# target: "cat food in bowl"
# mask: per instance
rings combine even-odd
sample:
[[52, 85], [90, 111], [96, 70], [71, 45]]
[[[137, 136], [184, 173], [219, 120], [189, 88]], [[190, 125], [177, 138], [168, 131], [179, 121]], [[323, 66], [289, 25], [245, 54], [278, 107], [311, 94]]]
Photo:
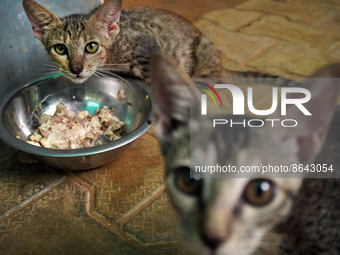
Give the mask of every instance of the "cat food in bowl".
[[105, 136], [106, 141], [113, 141], [121, 138], [123, 129], [125, 124], [115, 116], [114, 110], [110, 110], [107, 106], [96, 110], [93, 117], [87, 110], [76, 113], [71, 113], [63, 103], [59, 103], [56, 107], [56, 111], [52, 116], [44, 114], [38, 121], [42, 123], [28, 138], [28, 143], [36, 146], [54, 149], [76, 149], [92, 147], [97, 143], [97, 145], [101, 145], [104, 143], [98, 138], [101, 136]]
[[[17, 149], [31, 154], [53, 167], [71, 170], [81, 170], [90, 169], [104, 165], [117, 159], [130, 144], [149, 129], [153, 120], [151, 101], [149, 99], [150, 92], [148, 86], [143, 81], [127, 78], [118, 78], [114, 77], [98, 78], [94, 77], [82, 84], [75, 84], [60, 75], [55, 75], [17, 88], [14, 92], [7, 95], [3, 95], [0, 104], [0, 138], [9, 145]], [[99, 131], [83, 136], [90, 139], [84, 140], [78, 139], [81, 143], [70, 145], [69, 138], [60, 138], [64, 141], [59, 141], [64, 147], [45, 148], [44, 143], [40, 143], [39, 128], [45, 133], [51, 131], [51, 122], [48, 130], [43, 128], [53, 119], [54, 123], [60, 120], [62, 128], [74, 128], [79, 134], [83, 133], [90, 121], [92, 125], [98, 125]], [[103, 117], [119, 121], [112, 134], [107, 130], [109, 122], [98, 120]], [[62, 129], [62, 137], [69, 131]], [[27, 143], [34, 139], [38, 141]], [[104, 135], [109, 133], [112, 135]]]

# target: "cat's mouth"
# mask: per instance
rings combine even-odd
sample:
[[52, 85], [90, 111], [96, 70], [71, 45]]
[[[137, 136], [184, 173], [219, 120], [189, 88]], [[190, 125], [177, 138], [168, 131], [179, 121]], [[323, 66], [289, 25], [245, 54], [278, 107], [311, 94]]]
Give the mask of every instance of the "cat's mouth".
[[89, 77], [85, 77], [80, 75], [75, 75], [77, 76], [67, 77], [69, 78], [75, 83], [82, 83], [86, 81]]
[[62, 71], [62, 74], [67, 78], [71, 80], [72, 82], [77, 83], [82, 83], [86, 81], [90, 76], [85, 75], [81, 74], [73, 74], [68, 72]]
[[83, 77], [78, 75], [72, 80], [76, 83], [82, 83], [88, 79], [88, 77]]

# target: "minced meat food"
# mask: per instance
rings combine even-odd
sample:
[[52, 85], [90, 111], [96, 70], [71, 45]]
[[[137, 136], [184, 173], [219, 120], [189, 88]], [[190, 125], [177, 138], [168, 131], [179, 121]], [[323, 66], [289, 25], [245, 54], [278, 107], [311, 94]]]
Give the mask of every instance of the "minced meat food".
[[[75, 149], [86, 148], [94, 146], [96, 139], [103, 134], [107, 140], [112, 141], [121, 138], [122, 134], [122, 128], [125, 124], [116, 117], [114, 111], [110, 110], [107, 106], [103, 106], [103, 108], [96, 110], [94, 116], [91, 116], [88, 111], [83, 111], [76, 113], [71, 113], [63, 103], [59, 103], [53, 116], [47, 115], [43, 116], [43, 123], [29, 136], [28, 143], [34, 145], [47, 148], [60, 149]], [[97, 144], [102, 144], [99, 140]]]

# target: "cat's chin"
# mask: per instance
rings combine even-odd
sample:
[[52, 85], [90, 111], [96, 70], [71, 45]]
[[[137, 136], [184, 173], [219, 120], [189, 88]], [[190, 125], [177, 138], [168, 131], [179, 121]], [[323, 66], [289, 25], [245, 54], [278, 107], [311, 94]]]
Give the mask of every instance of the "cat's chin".
[[83, 83], [90, 77], [79, 77], [75, 78], [68, 78], [73, 82], [79, 84]]
[[79, 84], [83, 83], [90, 77], [71, 77], [68, 75], [63, 74], [63, 76], [70, 80], [74, 83]]
[[90, 76], [91, 78], [91, 74], [87, 73], [85, 74], [84, 72], [78, 75], [73, 74], [62, 69], [60, 71], [62, 75], [66, 78], [70, 80], [74, 83], [79, 84], [84, 83]]

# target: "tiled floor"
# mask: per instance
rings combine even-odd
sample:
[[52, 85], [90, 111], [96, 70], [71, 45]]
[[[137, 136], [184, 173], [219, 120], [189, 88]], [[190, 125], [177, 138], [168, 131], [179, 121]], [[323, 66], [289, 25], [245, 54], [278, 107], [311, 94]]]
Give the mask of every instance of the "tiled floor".
[[[165, 192], [163, 181], [162, 159], [153, 128], [131, 146], [120, 159], [108, 165], [90, 171], [74, 172], [55, 170], [40, 163], [26, 163], [24, 155], [0, 142], [1, 157], [0, 163], [0, 254], [12, 255], [21, 254], [185, 254], [176, 241], [177, 233], [176, 214], [170, 205]], [[153, 0], [143, 1], [123, 0], [125, 9], [141, 3], [170, 9], [179, 13], [191, 20], [215, 42], [222, 53], [224, 67], [235, 70], [256, 70], [294, 77], [307, 76], [321, 66], [331, 62], [340, 61], [340, 5], [337, 0], [290, 0], [272, 1], [268, 0], [232, 1], [219, 0], [203, 1], [161, 1]]]

